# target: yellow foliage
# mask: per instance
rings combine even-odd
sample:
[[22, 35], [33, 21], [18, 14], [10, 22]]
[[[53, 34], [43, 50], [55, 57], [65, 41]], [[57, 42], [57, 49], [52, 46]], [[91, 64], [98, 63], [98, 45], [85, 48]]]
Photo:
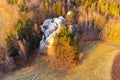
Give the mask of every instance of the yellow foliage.
[[120, 32], [120, 24], [118, 19], [118, 21], [116, 20], [110, 20], [105, 26], [103, 30], [103, 40], [117, 44], [120, 44], [120, 34], [119, 36]]

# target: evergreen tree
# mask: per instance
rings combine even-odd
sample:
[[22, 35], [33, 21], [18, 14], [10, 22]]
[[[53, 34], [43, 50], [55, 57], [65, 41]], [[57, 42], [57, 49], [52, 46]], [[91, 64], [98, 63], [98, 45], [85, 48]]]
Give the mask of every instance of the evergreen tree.
[[62, 2], [60, 0], [56, 2], [57, 11], [57, 15], [60, 16], [62, 15]]
[[44, 8], [45, 8], [44, 10], [46, 17], [48, 14], [49, 6], [48, 1], [45, 1]]
[[58, 70], [63, 69], [70, 66], [74, 63], [74, 57], [75, 59], [78, 55], [79, 48], [78, 47], [78, 41], [76, 37], [76, 35], [73, 39], [70, 37], [70, 33], [67, 28], [66, 30], [62, 24], [59, 34], [56, 35], [54, 39], [54, 42], [52, 46], [50, 51], [49, 52], [50, 55], [51, 53], [50, 58], [50, 62], [53, 68]]

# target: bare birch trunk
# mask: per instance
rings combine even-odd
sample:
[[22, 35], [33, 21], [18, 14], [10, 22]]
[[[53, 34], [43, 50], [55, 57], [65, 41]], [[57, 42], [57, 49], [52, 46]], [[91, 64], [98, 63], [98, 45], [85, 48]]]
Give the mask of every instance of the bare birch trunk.
[[22, 56], [26, 61], [27, 59], [27, 53], [28, 55], [27, 46], [25, 45], [26, 43], [26, 41], [24, 39], [23, 41], [19, 40], [18, 41], [19, 52], [20, 56]]

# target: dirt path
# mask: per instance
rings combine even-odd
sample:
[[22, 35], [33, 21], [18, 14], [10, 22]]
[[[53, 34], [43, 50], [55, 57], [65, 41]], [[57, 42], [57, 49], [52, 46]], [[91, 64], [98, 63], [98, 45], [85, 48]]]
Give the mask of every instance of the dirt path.
[[120, 54], [118, 55], [117, 55], [113, 63], [112, 70], [112, 80], [120, 80]]
[[[115, 58], [113, 62], [112, 69], [112, 80], [120, 80], [120, 52]], [[111, 44], [109, 43], [105, 43], [111, 46], [113, 46], [119, 49], [120, 49], [120, 46]]]

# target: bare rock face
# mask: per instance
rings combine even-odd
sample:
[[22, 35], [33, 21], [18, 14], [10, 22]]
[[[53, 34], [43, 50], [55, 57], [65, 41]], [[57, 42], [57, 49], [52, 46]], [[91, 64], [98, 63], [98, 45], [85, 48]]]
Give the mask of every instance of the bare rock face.
[[40, 42], [38, 53], [41, 52], [42, 53], [47, 52], [47, 48], [48, 50], [53, 43], [54, 36], [58, 33], [59, 33], [59, 32], [61, 25], [65, 25], [64, 24], [65, 19], [61, 16], [57, 18], [49, 19], [45, 20], [42, 26], [41, 27], [41, 28], [44, 33], [42, 37], [42, 40]]

